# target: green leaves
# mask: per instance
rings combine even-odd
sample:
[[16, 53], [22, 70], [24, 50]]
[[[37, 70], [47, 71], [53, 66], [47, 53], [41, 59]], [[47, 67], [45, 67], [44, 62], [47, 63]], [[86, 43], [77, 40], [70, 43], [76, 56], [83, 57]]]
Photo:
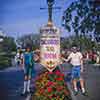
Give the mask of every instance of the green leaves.
[[65, 27], [70, 33], [71, 29], [70, 26], [66, 24]]
[[40, 35], [38, 34], [28, 34], [30, 35], [26, 35], [19, 38], [18, 38], [17, 42], [18, 40], [18, 44], [23, 43], [21, 44], [24, 49], [26, 45], [28, 45], [32, 46], [33, 51], [34, 50], [38, 48], [39, 48], [40, 40]]
[[12, 54], [12, 52], [16, 51], [16, 44], [13, 38], [9, 37], [3, 37], [3, 41], [4, 42], [0, 43], [0, 69], [4, 69], [4, 68], [12, 66], [11, 65], [11, 60], [14, 56], [16, 54]]
[[68, 99], [71, 98], [70, 93], [65, 82], [64, 78], [64, 74], [61, 73], [60, 70], [56, 69], [52, 72], [45, 72], [43, 73], [39, 76], [38, 77], [36, 81], [36, 90], [34, 96], [32, 97], [33, 99], [31, 100], [64, 100], [65, 97], [67, 97], [67, 99], [65, 100], [70, 100], [72, 99]]
[[[85, 34], [89, 34], [91, 31], [91, 34], [97, 34], [99, 33], [100, 35], [100, 27], [99, 29], [100, 23], [100, 8], [97, 2], [96, 4], [96, 1], [86, 0], [85, 0], [80, 0], [72, 2], [68, 8], [66, 8], [66, 10], [64, 12], [63, 18], [64, 18], [63, 20], [64, 24], [63, 22], [63, 26], [68, 32], [72, 32], [74, 29], [75, 34], [79, 34], [79, 33], [83, 34], [87, 33]], [[95, 29], [95, 33], [94, 31]]]

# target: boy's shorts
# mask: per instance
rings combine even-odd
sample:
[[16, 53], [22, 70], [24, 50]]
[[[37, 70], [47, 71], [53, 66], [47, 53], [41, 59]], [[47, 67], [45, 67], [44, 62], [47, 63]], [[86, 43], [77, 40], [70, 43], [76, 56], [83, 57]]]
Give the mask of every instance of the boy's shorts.
[[24, 75], [27, 76], [32, 76], [32, 68], [33, 70], [32, 66], [28, 65], [25, 65], [24, 70]]
[[81, 71], [80, 73], [81, 68], [80, 64], [79, 66], [73, 66], [72, 71], [72, 79], [80, 79], [80, 75]]

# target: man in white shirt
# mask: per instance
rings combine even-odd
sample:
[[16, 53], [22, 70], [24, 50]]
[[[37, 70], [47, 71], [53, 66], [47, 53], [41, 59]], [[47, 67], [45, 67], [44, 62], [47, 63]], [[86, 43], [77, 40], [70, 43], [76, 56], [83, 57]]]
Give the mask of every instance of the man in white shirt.
[[74, 47], [73, 46], [72, 51], [68, 57], [68, 59], [63, 58], [63, 60], [67, 61], [68, 62], [69, 60], [73, 67], [72, 70], [72, 81], [74, 89], [75, 96], [76, 95], [78, 94], [77, 84], [78, 80], [80, 80], [81, 90], [82, 90], [82, 94], [85, 95], [86, 93], [84, 86], [84, 81], [81, 77], [81, 73], [83, 72], [83, 58], [82, 54], [78, 51], [76, 47]]

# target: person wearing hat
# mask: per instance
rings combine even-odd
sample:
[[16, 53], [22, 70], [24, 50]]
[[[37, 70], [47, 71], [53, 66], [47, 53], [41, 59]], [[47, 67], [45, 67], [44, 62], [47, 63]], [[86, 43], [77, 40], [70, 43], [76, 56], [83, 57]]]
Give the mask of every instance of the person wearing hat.
[[80, 82], [81, 90], [83, 95], [86, 95], [86, 92], [84, 86], [84, 82], [81, 76], [81, 74], [83, 71], [83, 57], [81, 53], [81, 51], [80, 53], [78, 49], [76, 46], [72, 47], [72, 51], [66, 60], [64, 57], [63, 60], [68, 62], [69, 60], [70, 62], [71, 63], [73, 67], [72, 68], [72, 81], [75, 95], [79, 94], [78, 93], [78, 89], [77, 85], [78, 79]]

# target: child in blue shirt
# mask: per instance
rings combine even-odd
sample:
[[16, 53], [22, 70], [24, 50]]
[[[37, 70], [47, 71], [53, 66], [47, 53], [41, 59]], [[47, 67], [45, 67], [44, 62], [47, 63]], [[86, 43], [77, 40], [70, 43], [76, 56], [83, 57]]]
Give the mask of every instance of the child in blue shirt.
[[27, 47], [26, 50], [25, 54], [24, 52], [22, 59], [23, 57], [23, 61], [22, 62], [24, 63], [22, 63], [24, 67], [24, 87], [22, 95], [25, 95], [26, 93], [30, 93], [30, 84], [32, 75], [32, 71], [34, 66], [34, 61], [33, 56], [35, 55], [31, 52], [31, 48], [29, 47]]

